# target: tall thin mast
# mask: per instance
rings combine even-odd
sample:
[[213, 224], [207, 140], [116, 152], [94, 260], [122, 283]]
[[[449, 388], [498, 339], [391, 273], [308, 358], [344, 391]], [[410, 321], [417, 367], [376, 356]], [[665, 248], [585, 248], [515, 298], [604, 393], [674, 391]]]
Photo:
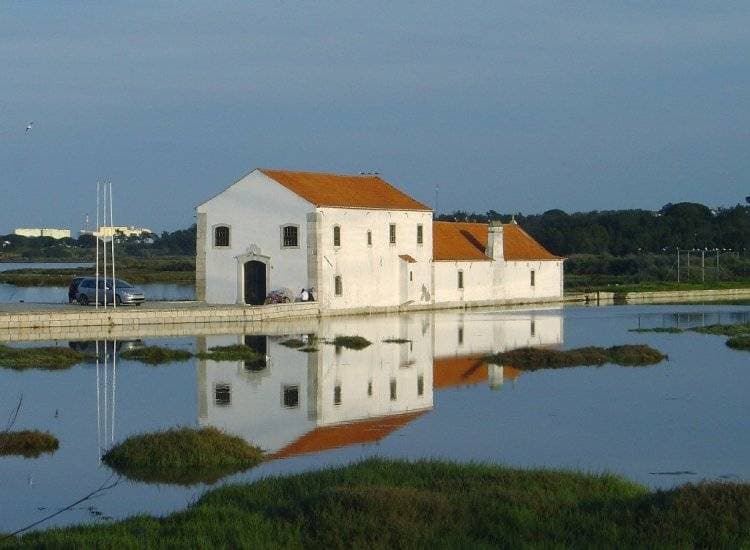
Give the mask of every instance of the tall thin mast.
[[101, 192], [100, 190], [101, 186], [99, 181], [97, 181], [96, 191], [97, 189], [96, 206], [96, 229], [93, 235], [95, 239], [96, 251], [96, 266], [95, 299], [95, 306], [98, 310], [99, 302], [99, 290], [98, 286], [99, 276], [99, 259], [100, 217], [100, 198]]
[[[107, 187], [106, 182], [103, 182], [103, 220], [105, 229], [102, 236], [103, 252], [103, 280], [102, 280], [104, 295], [103, 303], [105, 311], [107, 307], [107, 293], [106, 286], [107, 264], [107, 248], [106, 244], [107, 222]], [[97, 279], [97, 288], [100, 283]], [[106, 369], [106, 362], [105, 367]]]
[[112, 274], [112, 283], [113, 303], [113, 307], [116, 308], [116, 287], [115, 270], [115, 266], [114, 235], [113, 208], [112, 183], [110, 180], [109, 185], [109, 196], [110, 218], [110, 226], [112, 227], [111, 244], [111, 252]]

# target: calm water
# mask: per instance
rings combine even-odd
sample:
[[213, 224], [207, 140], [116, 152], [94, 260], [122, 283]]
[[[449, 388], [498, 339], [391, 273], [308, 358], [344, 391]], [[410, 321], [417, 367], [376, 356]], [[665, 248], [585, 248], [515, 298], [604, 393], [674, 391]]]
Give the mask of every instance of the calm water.
[[96, 264], [90, 262], [27, 262], [0, 262], [0, 272], [18, 269], [52, 269], [85, 268], [92, 267]]
[[[58, 452], [36, 459], [0, 458], [0, 531], [11, 531], [79, 498], [112, 475], [99, 461], [100, 451], [132, 434], [175, 426], [214, 426], [241, 436], [265, 449], [272, 458], [253, 470], [224, 479], [231, 482], [343, 464], [371, 456], [487, 461], [522, 467], [540, 466], [617, 473], [655, 488], [704, 479], [750, 480], [750, 436], [747, 401], [750, 384], [750, 354], [726, 348], [724, 337], [689, 333], [677, 335], [627, 332], [630, 328], [750, 321], [749, 305], [675, 306], [671, 305], [496, 311], [449, 312], [312, 320], [304, 330], [329, 339], [337, 335], [362, 335], [374, 343], [362, 352], [322, 345], [318, 353], [307, 354], [279, 345], [289, 335], [247, 336], [239, 334], [108, 343], [108, 351], [150, 343], [194, 350], [231, 343], [246, 343], [268, 355], [264, 369], [238, 362], [197, 361], [154, 367], [107, 356], [107, 365], [80, 365], [62, 372], [0, 370], [0, 425], [22, 394], [23, 404], [16, 427], [49, 430], [61, 440]], [[492, 367], [482, 361], [484, 354], [528, 345], [570, 348], [588, 345], [606, 346], [627, 343], [647, 343], [669, 354], [669, 361], [650, 368], [599, 367], [522, 373], [509, 366]], [[204, 485], [187, 488], [123, 481], [107, 494], [44, 525], [99, 522], [143, 512], [162, 514], [184, 508], [205, 490]], [[383, 343], [384, 338], [408, 338], [405, 344]], [[72, 346], [92, 346], [80, 341]]]

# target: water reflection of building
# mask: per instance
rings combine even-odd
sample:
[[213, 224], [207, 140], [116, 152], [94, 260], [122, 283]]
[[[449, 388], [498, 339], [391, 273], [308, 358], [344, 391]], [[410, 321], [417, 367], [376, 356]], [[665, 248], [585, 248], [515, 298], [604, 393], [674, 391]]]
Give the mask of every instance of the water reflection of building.
[[[394, 316], [324, 318], [319, 321], [315, 334], [289, 336], [319, 339], [317, 352], [307, 353], [281, 345], [286, 337], [246, 336], [210, 336], [199, 339], [198, 348], [244, 343], [265, 355], [264, 361], [219, 362], [200, 359], [198, 366], [198, 407], [200, 424], [215, 426], [253, 442], [275, 457], [286, 457], [350, 445], [377, 442], [432, 409], [434, 392], [453, 387], [482, 383], [495, 387], [519, 375], [513, 368], [485, 364], [484, 358], [487, 354], [528, 345], [556, 345], [562, 342], [562, 313], [558, 310], [498, 315], [475, 312], [434, 312]], [[362, 350], [352, 350], [321, 342], [352, 334], [367, 338], [373, 344]]]

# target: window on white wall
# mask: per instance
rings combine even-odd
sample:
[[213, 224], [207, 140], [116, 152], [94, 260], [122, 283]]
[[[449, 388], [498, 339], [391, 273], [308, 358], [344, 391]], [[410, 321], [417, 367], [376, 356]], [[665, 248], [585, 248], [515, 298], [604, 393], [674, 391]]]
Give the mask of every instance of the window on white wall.
[[373, 231], [369, 230], [367, 232], [367, 244], [368, 246], [372, 246], [372, 232]]
[[389, 227], [389, 240], [390, 244], [396, 244], [396, 224], [390, 224]]
[[231, 403], [231, 387], [229, 384], [221, 383], [217, 383], [214, 387], [214, 392], [215, 404], [218, 406], [229, 406]]
[[530, 273], [530, 286], [533, 287], [535, 286], [535, 274], [536, 274], [535, 270], [531, 270]]
[[287, 408], [295, 408], [299, 406], [299, 386], [295, 385], [284, 385], [282, 392], [283, 402], [283, 406]]
[[336, 248], [337, 247], [341, 246], [341, 230], [340, 226], [337, 225], [333, 227], [333, 244]]
[[230, 247], [230, 228], [225, 225], [221, 225], [214, 228], [214, 247]]
[[458, 289], [463, 289], [464, 287], [464, 272], [461, 270], [459, 270], [458, 273], [457, 281], [457, 285]]
[[423, 244], [423, 225], [418, 223], [417, 228], [417, 244], [419, 245]]
[[299, 247], [299, 229], [297, 225], [290, 224], [282, 226], [282, 248], [294, 248]]
[[335, 276], [334, 283], [334, 288], [336, 297], [337, 296], [342, 296], [343, 292], [342, 277], [340, 276]]

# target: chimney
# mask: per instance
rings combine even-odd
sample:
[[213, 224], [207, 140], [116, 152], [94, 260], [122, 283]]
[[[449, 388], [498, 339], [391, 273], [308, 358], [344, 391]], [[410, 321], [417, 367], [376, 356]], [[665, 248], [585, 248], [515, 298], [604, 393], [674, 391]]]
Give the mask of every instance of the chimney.
[[498, 221], [490, 221], [488, 229], [488, 236], [486, 250], [486, 255], [496, 261], [500, 261], [504, 259], [503, 228], [502, 222]]

